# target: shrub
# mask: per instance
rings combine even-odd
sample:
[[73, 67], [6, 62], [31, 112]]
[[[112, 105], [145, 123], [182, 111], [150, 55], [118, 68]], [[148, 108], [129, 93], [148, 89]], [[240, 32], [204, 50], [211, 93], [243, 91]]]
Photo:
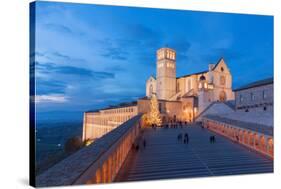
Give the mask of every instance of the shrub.
[[64, 146], [64, 151], [67, 153], [72, 153], [76, 151], [82, 147], [83, 145], [83, 143], [80, 137], [76, 136], [77, 137], [73, 137], [67, 140]]

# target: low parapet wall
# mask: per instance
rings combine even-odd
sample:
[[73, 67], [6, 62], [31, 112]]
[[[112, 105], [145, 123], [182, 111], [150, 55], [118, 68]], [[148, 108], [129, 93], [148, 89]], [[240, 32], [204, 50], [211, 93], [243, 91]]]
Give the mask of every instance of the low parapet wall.
[[36, 177], [36, 187], [55, 186], [70, 185], [81, 184], [104, 183], [108, 183], [113, 181], [124, 161], [130, 149], [136, 138], [139, 134], [141, 126], [141, 119], [142, 115], [137, 115], [102, 137], [90, 145], [83, 148], [55, 165], [43, 173]]
[[[247, 124], [248, 128], [242, 127], [244, 126], [242, 125], [246, 123], [241, 122], [240, 125], [236, 122], [231, 123], [231, 120], [225, 119], [226, 120], [222, 120], [217, 116], [210, 116], [210, 115], [202, 118], [202, 123], [204, 127], [209, 129], [212, 131], [222, 135], [242, 145], [255, 151], [265, 155], [273, 159], [274, 157], [274, 150], [273, 133], [273, 129], [266, 126], [258, 125], [255, 128], [255, 125]], [[266, 127], [263, 130], [262, 127]], [[251, 127], [248, 126], [252, 126], [251, 130]]]

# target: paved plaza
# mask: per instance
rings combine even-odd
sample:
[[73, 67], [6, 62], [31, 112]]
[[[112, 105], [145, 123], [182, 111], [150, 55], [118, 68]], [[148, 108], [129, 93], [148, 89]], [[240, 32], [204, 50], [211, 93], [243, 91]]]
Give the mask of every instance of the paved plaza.
[[[139, 151], [131, 150], [115, 181], [135, 181], [160, 179], [196, 177], [229, 175], [242, 174], [267, 173], [273, 172], [273, 161], [264, 156], [249, 150], [241, 145], [235, 143], [228, 139], [202, 128], [198, 125], [188, 126], [190, 127], [178, 128], [159, 128], [155, 129], [149, 128], [144, 129], [143, 137], [146, 139], [146, 147], [144, 148], [141, 142]], [[179, 133], [188, 133], [189, 137], [189, 142], [188, 144], [178, 141], [177, 137]], [[213, 145], [209, 141], [209, 137], [214, 134], [216, 137], [216, 141]]]

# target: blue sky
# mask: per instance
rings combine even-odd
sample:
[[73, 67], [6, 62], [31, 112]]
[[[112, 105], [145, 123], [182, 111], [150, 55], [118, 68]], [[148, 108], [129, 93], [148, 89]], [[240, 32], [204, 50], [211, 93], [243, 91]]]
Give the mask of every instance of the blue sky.
[[177, 76], [183, 75], [208, 69], [208, 63], [216, 63], [220, 57], [224, 57], [233, 74], [233, 89], [249, 82], [273, 76], [273, 17], [267, 16], [232, 14], [203, 12], [137, 8], [83, 4], [44, 2], [36, 2], [35, 51], [31, 54], [35, 56], [36, 79], [37, 111], [41, 112], [56, 111], [83, 111], [91, 109], [95, 109], [122, 102], [135, 100], [145, 95], [145, 81], [151, 75], [155, 75], [156, 68], [155, 63], [155, 54], [157, 49], [166, 46], [173, 48], [177, 51]]

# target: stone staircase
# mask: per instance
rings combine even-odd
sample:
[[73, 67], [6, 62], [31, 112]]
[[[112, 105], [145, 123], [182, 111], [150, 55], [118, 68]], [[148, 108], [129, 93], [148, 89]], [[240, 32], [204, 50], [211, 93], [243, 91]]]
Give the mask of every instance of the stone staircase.
[[[273, 172], [273, 162], [265, 157], [249, 150], [219, 135], [214, 134], [207, 130], [200, 128], [198, 125], [189, 127], [173, 129], [158, 128], [155, 130], [150, 128], [146, 128], [143, 135], [147, 144], [145, 148], [142, 146], [138, 152], [131, 150], [127, 157], [121, 170], [115, 180], [116, 181], [136, 181], [162, 179], [198, 177], [228, 175], [242, 174], [265, 173]], [[185, 144], [177, 140], [177, 135], [182, 132], [183, 133], [187, 132], [189, 135], [189, 144]], [[216, 135], [216, 144], [210, 144], [209, 142], [209, 135]]]

